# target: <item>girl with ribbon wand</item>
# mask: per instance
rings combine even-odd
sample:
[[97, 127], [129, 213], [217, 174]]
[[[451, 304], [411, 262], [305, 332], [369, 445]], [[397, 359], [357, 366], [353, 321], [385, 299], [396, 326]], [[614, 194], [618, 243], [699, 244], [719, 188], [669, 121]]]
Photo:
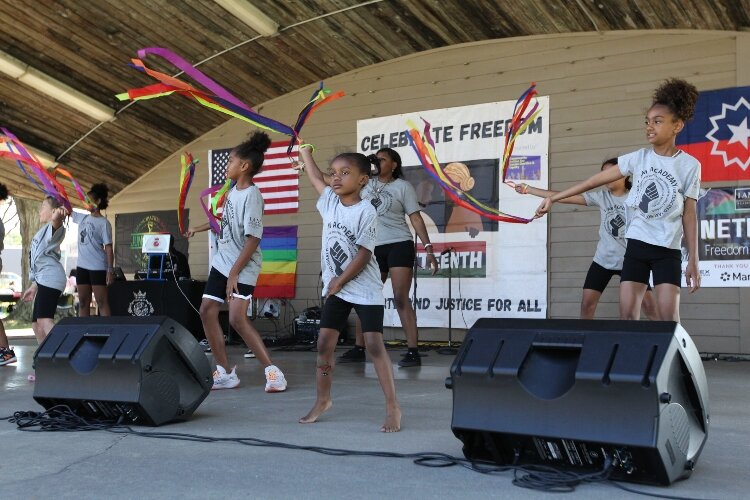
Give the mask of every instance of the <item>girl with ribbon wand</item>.
[[[627, 213], [625, 202], [632, 186], [630, 178], [626, 177], [607, 184], [606, 189], [588, 192], [561, 200], [560, 203], [598, 207], [601, 213], [599, 235], [596, 251], [584, 282], [580, 310], [580, 319], [594, 319], [596, 309], [602, 294], [613, 276], [621, 276], [626, 247], [625, 233], [627, 222]], [[654, 296], [649, 286], [641, 304], [648, 320], [658, 320], [658, 312]], [[516, 192], [546, 198], [554, 195], [558, 192], [531, 187], [527, 184], [514, 184]], [[601, 171], [617, 168], [618, 158], [611, 158], [602, 164]]]
[[[263, 231], [263, 201], [259, 188], [253, 183], [253, 177], [260, 172], [264, 161], [264, 154], [271, 142], [267, 134], [257, 131], [249, 139], [235, 147], [230, 153], [226, 176], [235, 183], [226, 196], [218, 238], [218, 250], [211, 262], [211, 267], [203, 295], [200, 312], [204, 330], [216, 363], [212, 390], [236, 388], [240, 382], [234, 366], [229, 372], [229, 363], [222, 331], [218, 319], [220, 306], [227, 300], [229, 307], [229, 322], [264, 366], [266, 392], [281, 392], [286, 390], [287, 384], [284, 374], [274, 364], [258, 332], [247, 317], [247, 312], [262, 265], [262, 254], [259, 246]], [[187, 235], [194, 234], [195, 230], [190, 228]]]
[[398, 432], [401, 427], [401, 411], [396, 396], [392, 365], [382, 339], [384, 308], [380, 274], [373, 252], [376, 244], [377, 214], [373, 205], [361, 197], [361, 190], [368, 182], [372, 162], [361, 153], [341, 153], [330, 162], [328, 182], [313, 159], [311, 144], [300, 144], [300, 155], [303, 162], [294, 168], [303, 167], [312, 185], [320, 196], [316, 205], [323, 219], [321, 262], [325, 301], [321, 314], [316, 377], [317, 397], [312, 409], [298, 421], [305, 424], [316, 422], [332, 405], [331, 391], [335, 349], [340, 333], [346, 326], [347, 319], [353, 307], [362, 325], [366, 349], [371, 357], [385, 400], [386, 417], [380, 432]]
[[43, 225], [38, 231], [32, 240], [30, 251], [30, 260], [29, 277], [31, 284], [23, 294], [21, 299], [25, 301], [34, 301], [32, 315], [32, 328], [38, 343], [42, 343], [54, 325], [54, 318], [59, 298], [65, 288], [67, 280], [64, 269], [60, 261], [61, 257], [61, 251], [60, 246], [65, 236], [64, 218], [69, 214], [58, 198], [48, 195], [42, 201], [39, 211], [39, 218]]
[[[435, 275], [439, 268], [421, 212], [415, 189], [409, 182], [403, 179], [401, 156], [392, 148], [381, 148], [371, 160], [379, 163], [379, 175], [371, 179], [362, 190], [361, 197], [369, 201], [377, 211], [377, 240], [374, 252], [379, 268], [381, 280], [385, 283], [390, 273], [395, 306], [405, 332], [407, 341], [407, 352], [398, 364], [402, 367], [413, 367], [421, 365], [421, 359], [418, 349], [418, 333], [416, 315], [409, 297], [416, 257], [415, 247], [409, 227], [406, 221], [407, 216], [424, 246], [427, 265]], [[361, 324], [357, 320], [355, 346], [340, 357], [338, 361], [342, 363], [365, 362], [365, 350]]]
[[699, 196], [701, 164], [695, 158], [676, 147], [676, 137], [694, 114], [699, 91], [691, 84], [681, 79], [669, 79], [657, 88], [645, 119], [645, 134], [650, 146], [618, 158], [618, 168], [606, 169], [584, 181], [545, 199], [537, 210], [537, 215], [544, 215], [549, 211], [553, 203], [632, 175], [633, 187], [625, 203], [629, 212], [626, 234], [627, 246], [623, 264], [620, 289], [620, 319], [639, 320], [641, 306], [649, 280], [649, 274], [653, 273], [660, 320], [679, 322], [680, 287], [682, 278], [681, 265], [681, 240], [684, 235], [689, 256], [685, 273], [686, 283], [692, 293], [700, 287], [697, 246], [697, 200]]

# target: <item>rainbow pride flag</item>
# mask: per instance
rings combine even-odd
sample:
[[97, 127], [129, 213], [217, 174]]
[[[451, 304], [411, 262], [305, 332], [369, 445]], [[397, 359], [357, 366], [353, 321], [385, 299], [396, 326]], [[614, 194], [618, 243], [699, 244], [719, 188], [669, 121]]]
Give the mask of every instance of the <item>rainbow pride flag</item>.
[[263, 234], [260, 245], [263, 258], [262, 268], [253, 294], [254, 298], [295, 298], [296, 288], [297, 244], [297, 226], [279, 226], [277, 227], [264, 227]]

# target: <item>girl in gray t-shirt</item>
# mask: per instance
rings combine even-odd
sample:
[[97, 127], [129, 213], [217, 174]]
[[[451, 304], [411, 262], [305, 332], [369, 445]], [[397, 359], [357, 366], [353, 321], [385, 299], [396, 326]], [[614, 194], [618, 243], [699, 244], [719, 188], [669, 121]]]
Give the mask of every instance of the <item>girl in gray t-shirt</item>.
[[[231, 189], [224, 204], [217, 252], [213, 258], [209, 274], [204, 290], [200, 311], [204, 331], [216, 363], [212, 389], [231, 389], [239, 386], [240, 381], [236, 373], [236, 366], [232, 367], [231, 371], [222, 330], [218, 319], [220, 307], [227, 300], [229, 308], [229, 322], [264, 366], [266, 381], [265, 392], [284, 392], [288, 386], [284, 374], [274, 364], [259, 334], [248, 318], [247, 313], [260, 269], [262, 259], [259, 246], [263, 230], [263, 200], [259, 189], [253, 182], [253, 177], [261, 171], [267, 150], [271, 142], [267, 134], [257, 131], [248, 139], [231, 150], [227, 167], [227, 177], [236, 183]], [[187, 233], [190, 237], [197, 231], [208, 230], [208, 224], [195, 228], [190, 228]]]
[[47, 196], [40, 205], [39, 214], [40, 221], [44, 224], [38, 231], [32, 240], [30, 251], [30, 268], [29, 277], [31, 284], [21, 297], [23, 301], [34, 301], [32, 316], [32, 328], [39, 343], [43, 341], [54, 325], [54, 316], [57, 306], [57, 302], [65, 287], [67, 281], [64, 269], [60, 261], [61, 255], [60, 245], [65, 237], [64, 219], [68, 214], [57, 199], [51, 196]]
[[114, 262], [112, 231], [111, 224], [100, 212], [108, 207], [108, 199], [109, 189], [105, 184], [100, 183], [92, 186], [88, 193], [89, 197], [94, 204], [90, 209], [90, 213], [86, 214], [74, 211], [71, 215], [73, 220], [77, 225], [78, 256], [76, 274], [76, 284], [79, 300], [79, 316], [86, 317], [90, 315], [90, 308], [92, 300], [92, 292], [96, 300], [99, 316], [110, 316], [111, 312], [108, 300], [108, 287], [113, 282]]
[[[630, 178], [621, 178], [606, 185], [607, 189], [587, 192], [582, 195], [575, 195], [560, 201], [560, 203], [599, 207], [601, 216], [599, 230], [599, 239], [594, 257], [584, 282], [580, 310], [580, 319], [594, 319], [597, 306], [603, 292], [614, 274], [620, 276], [626, 248], [625, 231], [627, 224], [627, 211], [624, 203], [631, 187]], [[658, 314], [653, 294], [649, 288], [643, 298], [643, 312], [649, 320], [658, 320]], [[557, 191], [545, 190], [531, 187], [524, 183], [515, 186], [516, 191], [521, 194], [529, 194], [545, 198], [555, 195]], [[601, 169], [617, 168], [618, 158], [613, 158], [603, 162]]]
[[401, 412], [397, 401], [391, 362], [382, 339], [384, 304], [380, 274], [373, 253], [377, 237], [376, 211], [373, 205], [361, 197], [361, 190], [367, 184], [372, 161], [360, 153], [341, 153], [331, 161], [327, 181], [313, 159], [310, 145], [304, 144], [299, 147], [302, 163], [297, 168], [304, 168], [314, 188], [320, 195], [316, 206], [323, 219], [321, 266], [326, 300], [322, 310], [318, 343], [316, 383], [317, 397], [313, 408], [301, 419], [299, 423], [313, 423], [332, 406], [331, 389], [335, 350], [341, 330], [346, 327], [348, 317], [353, 307], [361, 321], [366, 348], [372, 359], [386, 402], [386, 416], [381, 432], [395, 432], [400, 430]]
[[[380, 169], [378, 176], [371, 179], [362, 190], [361, 197], [370, 202], [377, 211], [377, 241], [374, 253], [379, 267], [381, 280], [385, 282], [390, 275], [395, 305], [407, 340], [407, 351], [399, 363], [400, 367], [413, 367], [422, 365], [418, 348], [417, 318], [409, 296], [413, 275], [416, 256], [415, 247], [409, 227], [406, 221], [407, 216], [424, 246], [427, 265], [431, 268], [433, 276], [439, 268], [421, 212], [414, 187], [403, 178], [401, 158], [398, 152], [390, 148], [381, 148], [376, 154]], [[338, 362], [365, 362], [365, 354], [361, 325], [357, 321], [355, 346], [340, 357]]]
[[545, 199], [536, 211], [538, 216], [547, 213], [553, 203], [628, 176], [633, 177], [633, 187], [625, 203], [628, 208], [627, 246], [622, 271], [620, 291], [620, 319], [639, 319], [642, 300], [652, 273], [656, 293], [660, 319], [679, 322], [680, 288], [682, 281], [680, 240], [684, 236], [689, 256], [684, 276], [691, 293], [700, 288], [697, 223], [697, 200], [699, 193], [701, 167], [699, 161], [676, 147], [676, 138], [694, 114], [699, 91], [685, 80], [668, 79], [657, 88], [645, 119], [646, 138], [651, 146], [618, 158], [618, 169], [607, 169], [572, 187]]

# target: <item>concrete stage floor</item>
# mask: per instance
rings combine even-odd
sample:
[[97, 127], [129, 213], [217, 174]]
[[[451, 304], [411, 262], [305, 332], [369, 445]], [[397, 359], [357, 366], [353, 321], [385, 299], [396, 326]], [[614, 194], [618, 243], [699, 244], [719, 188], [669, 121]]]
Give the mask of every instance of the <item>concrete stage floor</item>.
[[[0, 420], [2, 498], [312, 498], [513, 498], [564, 497], [521, 489], [511, 484], [512, 474], [484, 475], [459, 467], [434, 469], [417, 466], [407, 459], [323, 456], [312, 452], [242, 446], [234, 443], [200, 443], [146, 438], [102, 432], [32, 433], [18, 431], [15, 424]], [[314, 400], [314, 352], [273, 352], [274, 360], [285, 372], [291, 386], [286, 393], [266, 394], [263, 390], [263, 369], [255, 359], [244, 359], [240, 347], [230, 347], [231, 358], [237, 365], [242, 384], [238, 389], [212, 392], [188, 422], [161, 427], [157, 430], [227, 437], [252, 437], [289, 443], [353, 449], [404, 452], [436, 451], [461, 456], [461, 442], [451, 434], [451, 392], [443, 387], [452, 358], [429, 350], [421, 368], [395, 369], [398, 396], [404, 413], [402, 431], [391, 435], [379, 432], [383, 417], [383, 399], [372, 365], [338, 365], [334, 378], [334, 406], [317, 424], [299, 425], [296, 420], [308, 411]], [[750, 493], [750, 391], [746, 390], [750, 372], [749, 362], [706, 361], [712, 408], [709, 438], [692, 477], [667, 488], [627, 485], [640, 490], [682, 497], [705, 498], [747, 498]], [[41, 409], [32, 399], [33, 383], [27, 381], [36, 344], [31, 339], [11, 339], [20, 361], [0, 368], [0, 383], [4, 389], [0, 404], [0, 416], [5, 417], [18, 410]], [[581, 485], [570, 498], [611, 499], [636, 497], [607, 484]], [[390, 353], [395, 363], [403, 352], [395, 350]]]

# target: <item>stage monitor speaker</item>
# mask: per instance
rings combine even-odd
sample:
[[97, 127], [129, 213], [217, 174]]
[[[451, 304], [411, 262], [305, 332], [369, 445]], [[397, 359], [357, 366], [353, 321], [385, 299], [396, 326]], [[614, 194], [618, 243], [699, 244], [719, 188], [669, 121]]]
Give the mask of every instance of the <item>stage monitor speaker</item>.
[[83, 418], [105, 419], [121, 419], [126, 423], [158, 426], [168, 422], [188, 419], [209, 393], [213, 382], [211, 368], [203, 350], [192, 334], [174, 320], [163, 316], [146, 317], [107, 317], [65, 318], [54, 327], [34, 355], [36, 378], [33, 398], [46, 409], [61, 404], [67, 405]]
[[453, 392], [452, 431], [463, 443], [463, 452], [467, 458], [488, 460], [500, 464], [540, 464], [585, 471], [603, 470], [605, 463], [612, 462], [611, 475], [613, 479], [664, 485], [689, 476], [706, 441], [709, 423], [708, 392], [704, 369], [696, 347], [685, 330], [675, 322], [484, 319], [477, 321], [469, 331], [452, 365], [446, 384]]

